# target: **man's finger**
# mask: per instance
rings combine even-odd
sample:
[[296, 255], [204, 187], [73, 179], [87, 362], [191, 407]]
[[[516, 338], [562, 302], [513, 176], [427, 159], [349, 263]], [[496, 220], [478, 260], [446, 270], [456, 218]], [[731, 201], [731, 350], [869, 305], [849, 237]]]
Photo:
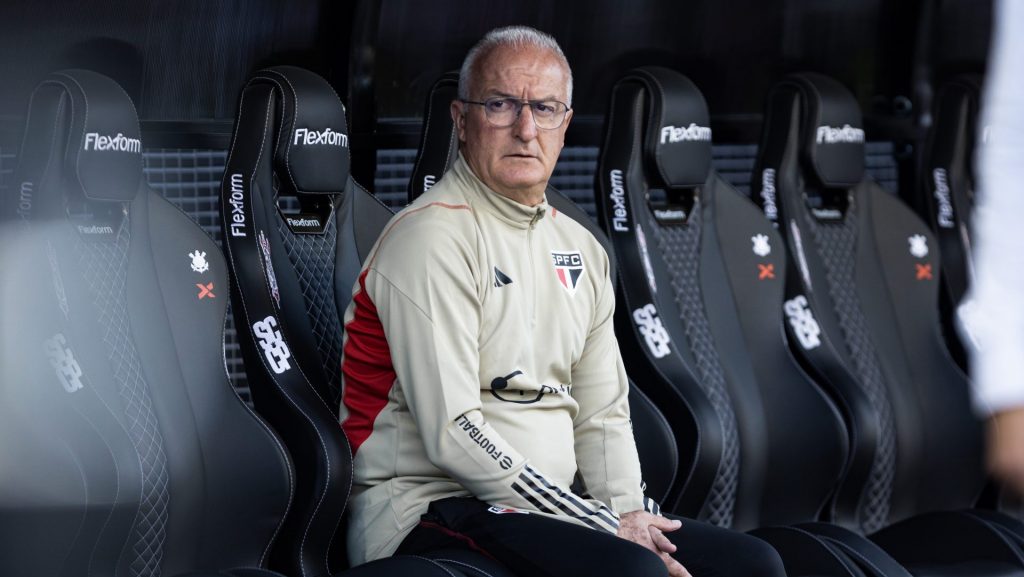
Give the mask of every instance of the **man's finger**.
[[651, 515], [650, 525], [664, 532], [670, 532], [679, 529], [682, 525], [681, 521], [669, 519], [665, 517], [655, 516]]
[[649, 530], [653, 543], [661, 552], [672, 553], [676, 552], [677, 548], [660, 530], [652, 526]]
[[691, 577], [690, 573], [686, 570], [684, 566], [666, 553], [661, 553], [662, 559], [668, 570], [670, 577]]

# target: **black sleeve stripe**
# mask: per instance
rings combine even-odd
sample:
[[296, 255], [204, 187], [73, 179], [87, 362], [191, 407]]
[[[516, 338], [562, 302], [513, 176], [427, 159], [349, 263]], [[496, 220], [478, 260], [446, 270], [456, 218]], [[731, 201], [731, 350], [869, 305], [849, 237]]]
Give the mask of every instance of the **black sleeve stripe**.
[[[602, 511], [597, 511], [576, 499], [570, 500], [566, 494], [545, 480], [534, 471], [524, 470], [520, 476], [520, 480], [535, 491], [539, 496], [568, 515], [585, 520], [589, 525], [592, 521], [600, 525], [602, 529], [613, 533], [617, 533], [618, 525], [617, 520]], [[572, 504], [577, 510], [572, 510], [568, 505]], [[542, 485], [547, 486], [548, 490], [543, 490]]]
[[660, 515], [660, 507], [658, 503], [654, 500], [650, 498], [645, 496], [643, 499], [644, 510], [654, 515]]
[[575, 494], [571, 493], [567, 493], [563, 491], [553, 483], [531, 467], [528, 464], [525, 468], [525, 472], [534, 478], [551, 492], [555, 493], [556, 496], [571, 503], [587, 514], [598, 516], [611, 525], [618, 527], [618, 517], [613, 511], [602, 505], [599, 509], [595, 509], [590, 505], [579, 500]]
[[[535, 506], [538, 510], [552, 514], [559, 514], [546, 499], [544, 501], [532, 495], [517, 482], [512, 484], [512, 489], [531, 504]], [[562, 512], [573, 519], [578, 519], [583, 522], [589, 527], [597, 531], [605, 531], [607, 530], [597, 525], [593, 520], [586, 516], [571, 511], [562, 506]]]

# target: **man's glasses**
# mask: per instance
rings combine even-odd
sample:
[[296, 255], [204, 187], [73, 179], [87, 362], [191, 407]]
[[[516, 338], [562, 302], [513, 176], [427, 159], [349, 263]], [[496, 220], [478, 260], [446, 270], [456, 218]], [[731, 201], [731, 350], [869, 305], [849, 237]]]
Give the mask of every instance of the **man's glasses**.
[[486, 118], [491, 125], [499, 128], [513, 125], [519, 118], [525, 106], [529, 106], [536, 126], [542, 129], [555, 129], [560, 127], [564, 122], [569, 109], [567, 105], [557, 100], [525, 100], [502, 97], [496, 97], [481, 101], [475, 101], [460, 99], [462, 103], [479, 105], [483, 107]]

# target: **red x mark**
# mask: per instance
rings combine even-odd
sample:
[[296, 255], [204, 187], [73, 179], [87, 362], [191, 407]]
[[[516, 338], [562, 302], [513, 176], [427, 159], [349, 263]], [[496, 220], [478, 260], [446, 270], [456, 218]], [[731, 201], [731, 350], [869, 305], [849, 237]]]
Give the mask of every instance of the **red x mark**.
[[771, 279], [775, 279], [774, 270], [774, 264], [758, 264], [759, 272], [759, 280]]
[[200, 289], [200, 291], [197, 296], [199, 300], [201, 300], [207, 297], [211, 298], [215, 298], [216, 296], [212, 291], [214, 288], [214, 283], [210, 283], [204, 285], [197, 282], [196, 287]]
[[931, 264], [925, 264], [915, 263], [916, 269], [916, 280], [932, 280], [933, 276], [932, 275]]

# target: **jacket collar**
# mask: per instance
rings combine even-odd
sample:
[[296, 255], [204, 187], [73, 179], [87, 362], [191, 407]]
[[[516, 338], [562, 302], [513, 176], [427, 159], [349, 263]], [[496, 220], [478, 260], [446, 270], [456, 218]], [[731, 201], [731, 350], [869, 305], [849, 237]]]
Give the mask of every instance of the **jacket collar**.
[[494, 191], [484, 184], [473, 172], [460, 152], [450, 171], [469, 193], [470, 201], [474, 208], [485, 210], [510, 225], [519, 228], [526, 228], [543, 218], [548, 209], [546, 196], [537, 206], [527, 206], [510, 199]]

